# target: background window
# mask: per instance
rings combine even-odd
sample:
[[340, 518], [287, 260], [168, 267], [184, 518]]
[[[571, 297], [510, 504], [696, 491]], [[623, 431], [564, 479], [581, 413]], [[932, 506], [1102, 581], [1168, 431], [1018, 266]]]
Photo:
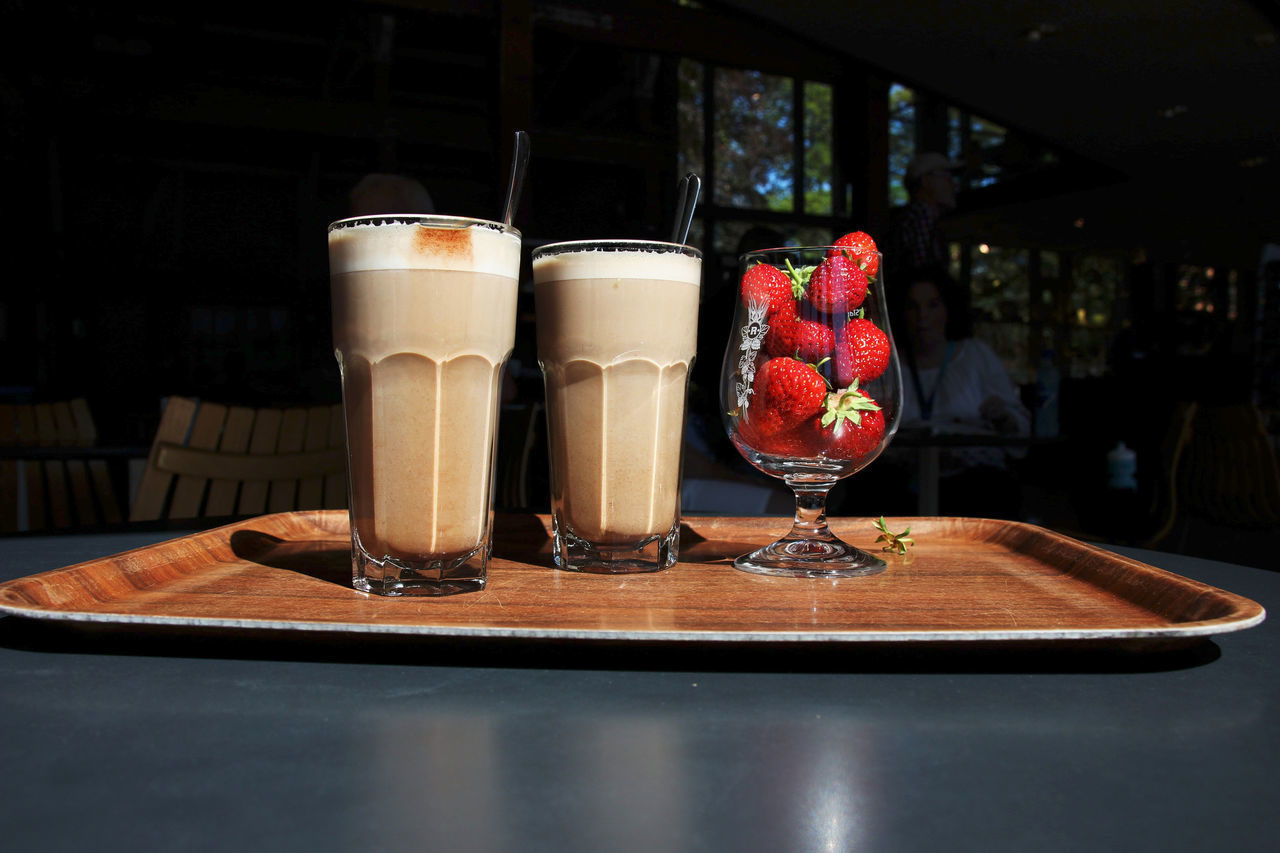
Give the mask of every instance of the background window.
[[712, 122], [714, 145], [714, 174], [711, 199], [717, 205], [788, 212], [793, 211], [795, 115], [792, 79], [749, 70], [714, 69], [714, 112]]
[[677, 165], [680, 173], [691, 170], [702, 176], [704, 191], [691, 232], [690, 243], [704, 248], [704, 278], [715, 283], [731, 284], [743, 238], [754, 227], [764, 227], [779, 233], [782, 245], [821, 245], [829, 243], [846, 223], [836, 215], [844, 212], [835, 195], [835, 118], [836, 90], [830, 83], [769, 74], [755, 70], [722, 68], [685, 59], [677, 68]]
[[831, 85], [806, 81], [803, 85], [804, 99], [804, 194], [803, 211], [808, 214], [829, 215], [833, 213], [833, 146], [834, 142], [833, 123], [833, 91]]
[[679, 175], [692, 171], [702, 177], [706, 178], [706, 166], [704, 154], [705, 136], [705, 65], [691, 60], [681, 59], [677, 72], [677, 136], [678, 140], [677, 161]]
[[1060, 319], [1068, 331], [1068, 370], [1071, 377], [1100, 376], [1106, 371], [1110, 346], [1116, 330], [1116, 308], [1121, 295], [1121, 279], [1124, 273], [1122, 261], [1115, 257], [1085, 254], [1075, 258], [1071, 286], [1065, 295], [1066, 316]]
[[890, 86], [888, 111], [889, 177], [889, 201], [892, 206], [905, 205], [909, 200], [904, 179], [909, 162], [915, 155], [916, 120], [915, 95], [912, 89], [896, 84]]
[[1028, 330], [1030, 322], [1030, 280], [1028, 272], [1029, 251], [1025, 250], [1004, 248], [984, 244], [970, 248], [970, 280], [975, 336], [985, 341], [995, 349], [1015, 383], [1022, 384], [1034, 380], [1034, 369], [1039, 353], [1031, 357]]

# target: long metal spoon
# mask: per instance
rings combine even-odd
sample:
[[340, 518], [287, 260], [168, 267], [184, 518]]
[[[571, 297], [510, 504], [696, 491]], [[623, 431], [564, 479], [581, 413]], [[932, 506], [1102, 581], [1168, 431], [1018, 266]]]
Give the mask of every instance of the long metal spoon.
[[690, 171], [680, 181], [677, 192], [678, 204], [672, 238], [671, 242], [684, 245], [686, 243], [700, 191], [701, 180], [694, 172]]
[[528, 135], [524, 130], [515, 131], [515, 137], [509, 182], [504, 206], [503, 223], [508, 226], [512, 225], [520, 198], [522, 186], [530, 154], [530, 144]]

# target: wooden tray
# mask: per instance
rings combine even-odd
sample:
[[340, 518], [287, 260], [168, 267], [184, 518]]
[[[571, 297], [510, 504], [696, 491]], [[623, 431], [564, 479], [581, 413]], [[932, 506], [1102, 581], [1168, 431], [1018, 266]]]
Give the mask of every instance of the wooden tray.
[[[19, 616], [80, 622], [471, 637], [549, 638], [567, 640], [940, 643], [976, 641], [1054, 643], [1092, 641], [1140, 649], [1247, 628], [1263, 621], [1264, 609], [1253, 601], [1028, 524], [980, 519], [916, 518], [891, 520], [893, 530], [909, 524], [917, 544], [903, 557], [887, 553], [888, 571], [871, 577], [839, 580], [772, 578], [737, 571], [731, 559], [783, 534], [790, 521], [777, 518], [689, 518], [682, 529], [682, 562], [661, 573], [621, 576], [584, 575], [552, 568], [547, 516], [499, 515], [488, 586], [480, 592], [437, 598], [372, 596], [351, 589], [347, 516], [343, 510], [269, 515], [96, 560], [0, 584], [0, 611]], [[850, 542], [873, 551], [876, 533], [869, 519], [835, 519], [831, 527]]]

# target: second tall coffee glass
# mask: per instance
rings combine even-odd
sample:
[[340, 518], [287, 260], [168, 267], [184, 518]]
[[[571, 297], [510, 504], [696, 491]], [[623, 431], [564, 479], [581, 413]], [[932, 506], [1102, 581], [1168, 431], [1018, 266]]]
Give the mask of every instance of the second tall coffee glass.
[[682, 452], [688, 379], [695, 354], [702, 254], [689, 246], [647, 241], [615, 240], [556, 243], [533, 251], [538, 352], [546, 388], [555, 561], [560, 568], [597, 573], [653, 572], [675, 564], [678, 554]]

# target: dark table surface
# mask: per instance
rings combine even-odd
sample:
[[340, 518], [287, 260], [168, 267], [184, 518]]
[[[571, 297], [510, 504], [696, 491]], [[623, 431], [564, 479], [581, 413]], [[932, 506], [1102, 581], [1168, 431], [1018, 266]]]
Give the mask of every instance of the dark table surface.
[[[1168, 850], [1274, 849], [1280, 829], [1280, 624], [1274, 619], [1186, 650], [1154, 653], [830, 648], [746, 649], [261, 636], [191, 635], [89, 629], [8, 617], [0, 619], [0, 844], [6, 850], [447, 850], [451, 851]], [[135, 533], [0, 539], [0, 581], [71, 564], [176, 535]], [[1280, 608], [1280, 573], [1167, 554], [1116, 548], [1140, 560]]]

